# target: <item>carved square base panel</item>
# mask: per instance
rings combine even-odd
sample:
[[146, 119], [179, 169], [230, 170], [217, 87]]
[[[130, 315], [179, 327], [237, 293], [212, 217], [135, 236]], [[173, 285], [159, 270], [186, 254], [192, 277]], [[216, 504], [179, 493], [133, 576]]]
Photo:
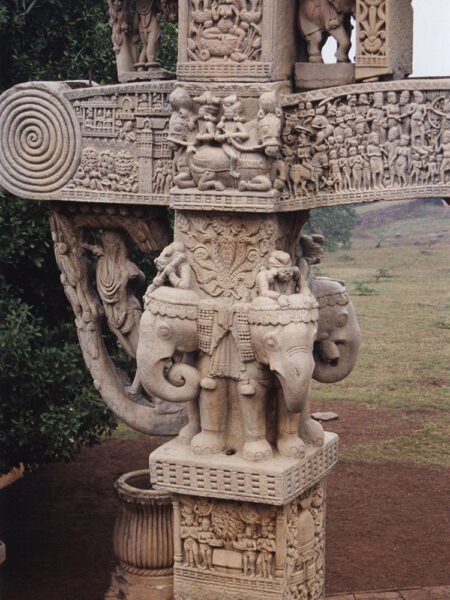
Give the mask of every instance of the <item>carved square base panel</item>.
[[318, 600], [323, 598], [324, 582], [324, 550], [325, 484], [323, 480], [283, 507], [242, 502], [213, 500], [189, 496], [176, 496], [174, 500], [175, 564], [174, 600]]
[[302, 460], [277, 456], [261, 463], [254, 463], [244, 460], [239, 453], [229, 456], [224, 453], [211, 456], [198, 456], [188, 447], [174, 439], [153, 452], [150, 457], [150, 466], [151, 480], [154, 486], [172, 493], [191, 494], [227, 499], [232, 499], [279, 505], [283, 505], [291, 501], [308, 488], [322, 479], [336, 463], [338, 458], [338, 435], [326, 431], [324, 445], [318, 449], [307, 446], [306, 456]]

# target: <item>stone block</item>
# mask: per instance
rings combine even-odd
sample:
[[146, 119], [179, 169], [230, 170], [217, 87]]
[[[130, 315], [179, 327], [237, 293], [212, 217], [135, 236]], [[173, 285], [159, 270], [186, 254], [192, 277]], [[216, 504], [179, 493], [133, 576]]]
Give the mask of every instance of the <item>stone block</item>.
[[177, 440], [170, 441], [153, 452], [150, 456], [151, 480], [156, 489], [161, 489], [171, 493], [188, 494], [271, 504], [279, 506], [290, 502], [310, 487], [322, 479], [337, 462], [338, 448], [338, 435], [326, 431], [324, 445], [320, 448], [307, 447], [306, 457], [302, 460], [278, 456], [260, 463], [254, 463], [244, 460], [240, 454], [229, 456], [224, 453], [211, 456], [203, 456], [195, 454], [190, 447], [185, 446]]
[[355, 65], [350, 63], [345, 63], [327, 64], [300, 62], [295, 64], [295, 85], [298, 90], [309, 90], [326, 88], [336, 86], [353, 84], [355, 81]]

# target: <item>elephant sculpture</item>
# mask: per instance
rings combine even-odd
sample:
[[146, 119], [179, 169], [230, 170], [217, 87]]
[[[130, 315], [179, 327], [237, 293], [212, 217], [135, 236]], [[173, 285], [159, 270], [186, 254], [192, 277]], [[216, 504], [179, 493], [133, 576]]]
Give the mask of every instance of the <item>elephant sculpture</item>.
[[[307, 287], [302, 293], [290, 295], [282, 305], [272, 298], [258, 297], [251, 303], [236, 304], [230, 307], [211, 300], [199, 299], [195, 292], [167, 287], [160, 287], [146, 295], [146, 307], [141, 319], [137, 361], [140, 380], [149, 393], [171, 402], [188, 402], [189, 424], [179, 433], [179, 441], [190, 444], [195, 454], [215, 454], [225, 450], [240, 451], [245, 459], [255, 461], [269, 459], [273, 454], [273, 445], [283, 456], [302, 457], [305, 453], [305, 443], [322, 446], [324, 435], [321, 426], [310, 418], [309, 397], [314, 368], [313, 349], [318, 327], [317, 303]], [[233, 421], [232, 401], [234, 397], [241, 417]], [[276, 426], [268, 416], [270, 407], [276, 410]], [[235, 432], [237, 422], [244, 423], [241, 438]], [[298, 437], [299, 425], [304, 439]]]
[[323, 383], [334, 383], [340, 381], [349, 375], [355, 365], [361, 341], [361, 333], [354, 308], [348, 297], [345, 287], [342, 282], [322, 277], [315, 277], [311, 283], [311, 290], [319, 304], [319, 320], [317, 337], [314, 347], [315, 370], [312, 378]]
[[351, 45], [350, 35], [351, 31], [350, 16], [355, 13], [355, 0], [300, 0], [298, 18], [298, 22], [300, 33], [307, 43], [309, 62], [318, 63], [323, 63], [321, 51], [327, 39], [330, 35], [336, 39], [337, 47], [336, 58], [338, 62], [349, 62], [349, 52]]

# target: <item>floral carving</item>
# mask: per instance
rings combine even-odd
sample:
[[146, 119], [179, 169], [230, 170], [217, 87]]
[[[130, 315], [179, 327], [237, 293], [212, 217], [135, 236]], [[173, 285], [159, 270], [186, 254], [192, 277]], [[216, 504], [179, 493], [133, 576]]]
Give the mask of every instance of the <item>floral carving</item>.
[[199, 287], [213, 297], [222, 296], [242, 300], [248, 298], [250, 290], [255, 286], [255, 268], [275, 245], [277, 234], [273, 221], [269, 218], [238, 222], [232, 217], [225, 215], [217, 215], [211, 221], [200, 216], [181, 214], [176, 218], [179, 230], [186, 235], [185, 246], [192, 254], [192, 265]]

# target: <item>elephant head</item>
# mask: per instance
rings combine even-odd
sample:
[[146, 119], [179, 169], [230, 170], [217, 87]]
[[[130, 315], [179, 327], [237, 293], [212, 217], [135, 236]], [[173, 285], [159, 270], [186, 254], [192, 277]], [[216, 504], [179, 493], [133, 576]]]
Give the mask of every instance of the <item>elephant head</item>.
[[316, 364], [313, 377], [318, 381], [324, 383], [333, 383], [343, 379], [354, 369], [361, 340], [361, 333], [354, 308], [348, 297], [345, 286], [341, 282], [327, 278], [317, 278], [312, 281], [312, 291], [319, 304], [319, 324], [317, 338], [314, 350], [314, 356]]
[[190, 401], [198, 397], [200, 377], [197, 369], [183, 362], [173, 362], [166, 375], [165, 371], [169, 361], [174, 359], [174, 355], [188, 353], [197, 350], [197, 314], [198, 297], [194, 292], [163, 286], [146, 295], [145, 309], [140, 322], [139, 341], [137, 351], [137, 364], [139, 376], [143, 386], [149, 394], [168, 401], [181, 403]]
[[248, 313], [253, 351], [257, 362], [267, 365], [277, 378], [281, 386], [287, 410], [292, 413], [300, 413], [303, 409], [305, 399], [309, 394], [314, 367], [313, 348], [317, 332], [318, 315], [317, 302], [308, 290], [307, 293], [289, 295], [287, 304], [282, 306], [275, 300], [265, 297], [259, 297], [251, 304]]

